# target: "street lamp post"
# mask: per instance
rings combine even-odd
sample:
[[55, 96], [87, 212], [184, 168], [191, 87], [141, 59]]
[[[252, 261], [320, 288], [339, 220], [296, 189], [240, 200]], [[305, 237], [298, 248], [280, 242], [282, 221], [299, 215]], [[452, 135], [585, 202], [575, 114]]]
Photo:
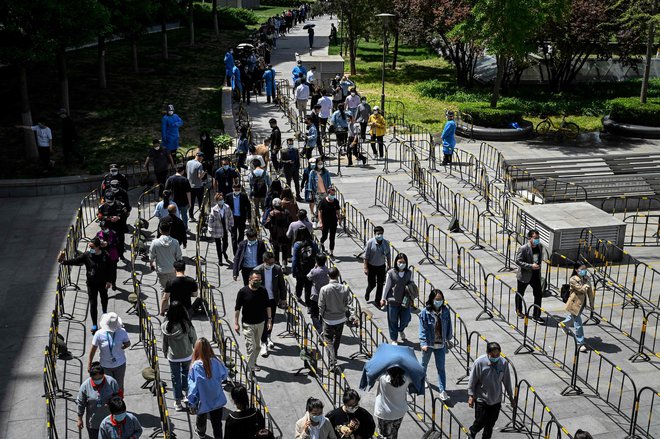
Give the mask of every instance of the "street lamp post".
[[376, 14], [376, 17], [380, 18], [382, 23], [383, 29], [383, 56], [382, 60], [381, 91], [381, 108], [380, 110], [383, 115], [385, 112], [385, 75], [386, 53], [386, 46], [387, 28], [391, 19], [396, 16], [393, 14], [386, 13]]

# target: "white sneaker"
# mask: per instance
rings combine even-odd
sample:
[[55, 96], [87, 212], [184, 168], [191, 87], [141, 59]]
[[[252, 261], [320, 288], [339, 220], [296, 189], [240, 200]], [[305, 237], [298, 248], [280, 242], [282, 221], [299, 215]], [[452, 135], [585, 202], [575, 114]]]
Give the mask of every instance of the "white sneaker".
[[450, 399], [449, 395], [444, 390], [440, 393], [439, 397], [442, 401], [446, 401]]
[[428, 381], [426, 381], [424, 382], [424, 386], [427, 390], [429, 388], [429, 384]]
[[268, 349], [274, 349], [275, 346], [271, 339], [269, 338], [267, 342], [267, 345]]
[[392, 342], [391, 340], [391, 344], [394, 345], [398, 345], [398, 342], [393, 340]]
[[175, 411], [180, 412], [184, 410], [183, 406], [182, 405], [181, 401], [175, 401]]
[[404, 332], [399, 332], [399, 337], [401, 340], [402, 341], [406, 341], [407, 339]]
[[266, 344], [262, 344], [260, 351], [260, 355], [263, 357], [267, 357], [268, 355], [268, 348]]
[[588, 349], [585, 345], [581, 345], [579, 349], [579, 351], [584, 353], [588, 351]]

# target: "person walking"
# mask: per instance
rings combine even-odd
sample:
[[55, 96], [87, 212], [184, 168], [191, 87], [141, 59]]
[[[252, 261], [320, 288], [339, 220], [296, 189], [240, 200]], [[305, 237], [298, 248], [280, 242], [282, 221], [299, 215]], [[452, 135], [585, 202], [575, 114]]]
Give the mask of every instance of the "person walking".
[[99, 224], [101, 229], [96, 236], [101, 242], [101, 247], [108, 253], [109, 259], [109, 278], [113, 291], [116, 291], [117, 268], [118, 262], [120, 258], [118, 246], [118, 239], [116, 233], [110, 229], [106, 221], [102, 220]]
[[122, 320], [116, 313], [112, 312], [111, 313], [103, 314], [100, 320], [100, 330], [95, 333], [92, 340], [88, 357], [88, 369], [91, 369], [97, 349], [100, 353], [100, 363], [104, 370], [106, 375], [113, 377], [117, 382], [119, 388], [123, 393], [124, 387], [124, 380], [126, 369], [126, 356], [124, 352], [131, 344], [127, 331], [124, 329]]
[[341, 149], [345, 150], [347, 145], [348, 131], [348, 120], [347, 113], [344, 109], [344, 104], [342, 103], [337, 106], [337, 110], [333, 113], [330, 119], [331, 125], [334, 129], [335, 134], [336, 138], [337, 146], [340, 152], [337, 154], [341, 154]]
[[37, 141], [37, 150], [43, 173], [47, 173], [49, 169], [53, 167], [55, 162], [51, 158], [53, 151], [53, 144], [52, 140], [53, 138], [51, 129], [46, 125], [42, 119], [37, 119], [37, 125], [30, 126], [28, 125], [17, 125], [16, 128], [19, 128], [33, 131]]
[[277, 120], [272, 117], [269, 121], [269, 125], [271, 129], [270, 138], [270, 159], [272, 163], [274, 169], [279, 172], [281, 166], [279, 162], [279, 158], [280, 152], [282, 148], [282, 142], [281, 131], [277, 124]]
[[298, 240], [297, 236], [298, 232], [302, 229], [307, 229], [311, 237], [313, 233], [313, 224], [309, 220], [307, 216], [307, 210], [303, 209], [299, 209], [297, 217], [297, 221], [292, 222], [289, 226], [287, 233], [287, 237], [294, 243]]
[[328, 271], [329, 283], [320, 290], [318, 301], [319, 315], [323, 322], [323, 334], [328, 350], [329, 366], [331, 370], [337, 369], [337, 356], [343, 330], [347, 317], [347, 313], [354, 314], [351, 306], [352, 302], [349, 288], [339, 282], [339, 270], [333, 265]]
[[435, 358], [435, 363], [438, 376], [438, 380], [439, 398], [443, 401], [447, 401], [449, 397], [446, 391], [445, 355], [451, 346], [451, 342], [453, 335], [451, 317], [449, 310], [445, 303], [444, 295], [440, 289], [433, 289], [430, 293], [425, 306], [422, 310], [419, 316], [419, 339], [422, 352], [422, 359], [421, 364], [426, 372], [432, 354]]
[[182, 252], [179, 243], [170, 236], [170, 228], [168, 224], [160, 224], [160, 230], [161, 236], [153, 240], [150, 246], [149, 255], [149, 262], [152, 270], [156, 270], [158, 280], [161, 286], [162, 292], [164, 292], [168, 281], [172, 280], [176, 277], [173, 263], [178, 260], [182, 259]]
[[358, 105], [356, 116], [357, 114], [356, 120], [360, 125], [360, 138], [362, 142], [366, 141], [366, 131], [368, 124], [369, 119], [372, 113], [372, 109], [365, 96], [361, 96], [359, 107]]
[[184, 411], [182, 403], [184, 399], [184, 392], [188, 393], [188, 383], [187, 379], [193, 352], [193, 347], [197, 339], [196, 331], [190, 320], [189, 314], [184, 303], [177, 301], [171, 301], [166, 318], [161, 326], [163, 354], [168, 360], [170, 366], [173, 390], [175, 401], [175, 411]]
[[407, 403], [408, 381], [403, 369], [397, 366], [388, 368], [386, 373], [382, 375], [378, 380], [378, 387], [374, 411], [374, 415], [377, 419], [379, 435], [385, 439], [398, 439], [398, 432], [404, 417], [408, 409]]
[[[114, 396], [123, 394], [120, 389], [116, 380], [110, 376], [106, 375], [104, 369], [99, 362], [93, 362], [88, 369], [89, 377], [81, 385], [76, 399], [77, 409], [77, 420], [76, 425], [79, 430], [86, 428], [90, 439], [98, 439], [100, 426], [104, 418], [109, 414], [108, 405], [110, 399]], [[85, 418], [83, 422], [83, 415]]]
[[308, 161], [311, 160], [312, 154], [315, 147], [317, 147], [318, 137], [318, 131], [315, 126], [313, 122], [313, 118], [311, 115], [307, 115], [304, 119], [307, 131], [305, 135], [304, 154]]
[[[272, 317], [268, 294], [263, 285], [262, 275], [256, 271], [251, 271], [249, 278], [249, 283], [238, 291], [235, 306], [235, 322], [234, 329], [238, 334], [242, 330], [245, 339], [246, 351], [246, 355], [248, 358], [248, 367], [255, 372], [261, 371], [256, 364], [261, 348], [261, 340], [264, 330], [272, 331]], [[242, 310], [242, 319], [239, 324], [240, 315]]]
[[246, 223], [250, 223], [252, 217], [250, 201], [247, 195], [242, 190], [240, 183], [234, 183], [233, 190], [226, 198], [226, 204], [230, 207], [233, 217], [233, 226], [231, 229], [232, 246], [234, 257], [236, 254], [239, 243], [243, 241], [246, 227]]
[[450, 110], [446, 112], [447, 121], [444, 126], [441, 136], [443, 147], [443, 158], [442, 165], [452, 165], [452, 158], [456, 144], [455, 134], [456, 130], [456, 123], [454, 120], [454, 112]]
[[214, 439], [222, 439], [222, 425], [223, 409], [227, 402], [222, 385], [228, 376], [228, 371], [226, 367], [215, 354], [207, 338], [201, 337], [195, 343], [192, 356], [192, 362], [188, 376], [188, 391], [187, 396], [189, 413], [196, 415], [195, 426], [195, 432], [200, 437], [205, 437], [208, 419], [210, 418]]
[[104, 194], [103, 203], [98, 207], [97, 219], [100, 221], [104, 221], [109, 229], [115, 232], [117, 239], [117, 247], [119, 255], [119, 258], [125, 261], [124, 253], [125, 249], [125, 234], [127, 230], [126, 223], [128, 215], [128, 210], [122, 202], [115, 200], [115, 196], [113, 190], [109, 190]]
[[233, 264], [233, 279], [237, 282], [239, 271], [241, 273], [244, 285], [248, 285], [249, 275], [257, 266], [263, 262], [263, 256], [266, 250], [265, 244], [263, 240], [258, 239], [258, 235], [255, 229], [251, 228], [246, 231], [246, 239], [239, 244], [235, 253]]
[[152, 147], [149, 151], [144, 163], [144, 168], [148, 171], [150, 163], [153, 163], [154, 172], [157, 184], [161, 186], [159, 189], [159, 196], [162, 196], [162, 192], [166, 183], [167, 175], [169, 171], [169, 166], [175, 167], [173, 158], [169, 151], [161, 146], [161, 141], [155, 138], [152, 142]]
[[113, 396], [108, 403], [110, 415], [103, 419], [99, 428], [99, 432], [98, 439], [138, 439], [142, 436], [143, 428], [135, 415], [128, 412], [124, 400], [119, 396]]
[[309, 311], [312, 322], [319, 333], [322, 331], [322, 325], [320, 319], [319, 302], [319, 296], [321, 289], [329, 283], [329, 271], [326, 265], [327, 259], [326, 255], [322, 254], [317, 254], [315, 258], [315, 265], [313, 269], [308, 272], [307, 277], [312, 283], [312, 288], [310, 298], [310, 303], [308, 303]]
[[161, 123], [161, 136], [163, 145], [171, 154], [175, 154], [179, 146], [179, 130], [183, 123], [182, 119], [175, 113], [173, 104], [167, 104], [166, 113], [162, 118]]
[[206, 177], [206, 172], [204, 169], [203, 162], [205, 157], [203, 152], [197, 152], [195, 158], [188, 161], [186, 165], [186, 171], [191, 189], [191, 201], [189, 209], [189, 217], [191, 222], [196, 222], [194, 215], [195, 201], [201, 210], [202, 201], [204, 192], [204, 181]]
[[176, 203], [172, 199], [172, 191], [165, 189], [162, 194], [162, 200], [157, 203], [154, 209], [153, 216], [154, 217], [161, 220], [167, 217], [170, 213], [170, 206], [173, 206], [175, 214], [181, 220], [181, 211]]
[[366, 156], [362, 155], [361, 148], [360, 127], [353, 115], [349, 114], [348, 116], [347, 147], [347, 153], [346, 151], [349, 167], [353, 166], [353, 155], [357, 159], [362, 161], [363, 167], [367, 162]]
[[268, 328], [269, 322], [265, 321], [265, 326], [261, 338], [261, 345], [260, 354], [263, 358], [268, 356], [268, 351], [274, 349], [274, 344], [271, 337], [272, 331], [272, 325], [274, 325], [275, 317], [278, 307], [286, 304], [287, 288], [286, 290], [285, 276], [280, 265], [276, 263], [276, 258], [272, 252], [266, 251], [264, 254], [264, 262], [256, 267], [254, 271], [260, 274], [262, 279], [263, 285], [268, 294], [268, 305], [270, 309], [271, 321], [270, 329]]
[[198, 286], [196, 280], [185, 274], [185, 262], [181, 260], [177, 260], [173, 264], [174, 269], [176, 274], [174, 279], [170, 280], [166, 285], [161, 301], [161, 316], [165, 316], [172, 303], [177, 302], [181, 304], [186, 310], [189, 316], [193, 315], [194, 306], [191, 299], [198, 296]]
[[261, 214], [265, 209], [265, 201], [271, 182], [269, 175], [265, 172], [265, 168], [259, 166], [249, 172], [250, 197], [254, 206], [256, 218], [261, 218]]
[[412, 272], [409, 267], [407, 254], [399, 253], [395, 260], [396, 266], [391, 269], [387, 272], [383, 298], [380, 301], [381, 308], [387, 304], [387, 312], [389, 333], [392, 344], [398, 344], [398, 340], [407, 341], [404, 332], [411, 320], [411, 312], [410, 307], [417, 296], [417, 288], [412, 279]]
[[307, 103], [310, 97], [310, 90], [309, 86], [304, 78], [300, 84], [295, 88], [294, 92], [294, 96], [296, 103], [296, 107], [298, 111], [298, 115], [300, 120], [304, 120], [306, 114], [307, 108]]
[[357, 115], [357, 111], [361, 101], [360, 97], [355, 89], [356, 88], [351, 88], [348, 95], [345, 100], [344, 105], [347, 113], [355, 117]]
[[319, 120], [321, 129], [320, 134], [324, 140], [326, 137], [326, 131], [328, 120], [331, 116], [333, 108], [333, 102], [329, 95], [328, 90], [323, 90], [323, 96], [318, 100], [317, 105], [320, 105]]
[[319, 252], [318, 245], [312, 240], [312, 236], [307, 228], [301, 228], [296, 235], [296, 241], [293, 246], [292, 267], [292, 274], [296, 281], [295, 294], [300, 302], [304, 289], [304, 305], [310, 307], [312, 281], [308, 279], [307, 275], [316, 263], [315, 259]]
[[304, 416], [295, 423], [295, 439], [337, 439], [334, 429], [331, 423], [323, 414], [323, 410], [324, 406], [322, 401], [316, 398], [310, 397], [306, 403], [306, 412]]
[[209, 235], [215, 242], [216, 249], [218, 260], [218, 264], [222, 265], [224, 256], [226, 262], [231, 265], [231, 261], [227, 254], [230, 232], [234, 226], [234, 218], [232, 214], [231, 209], [225, 202], [223, 192], [217, 192], [214, 197], [215, 203], [211, 209], [208, 218], [208, 231]]
[[566, 326], [573, 322], [573, 326], [576, 342], [579, 347], [580, 352], [587, 352], [587, 348], [585, 344], [584, 330], [581, 315], [585, 307], [588, 299], [591, 308], [593, 309], [594, 305], [595, 297], [594, 289], [590, 282], [589, 274], [586, 265], [580, 262], [576, 262], [569, 281], [570, 291], [565, 309], [568, 313], [563, 321], [562, 331], [567, 332]]
[[[287, 261], [290, 257], [292, 242], [287, 236], [287, 233], [291, 220], [289, 212], [282, 207], [282, 201], [279, 197], [272, 200], [272, 207], [267, 217], [264, 226], [270, 231], [270, 239], [277, 264], [281, 261], [282, 265], [286, 265]], [[282, 256], [280, 260], [280, 255]]]
[[292, 138], [286, 139], [286, 148], [281, 150], [279, 162], [282, 167], [286, 184], [291, 187], [292, 182], [296, 192], [296, 201], [303, 201], [300, 190], [300, 178], [299, 174], [300, 168], [300, 154], [298, 150], [295, 146]]
[[[298, 220], [298, 214], [300, 209], [296, 201], [292, 191], [290, 187], [286, 186], [282, 189], [280, 196], [282, 208], [289, 213], [289, 220], [288, 224]], [[293, 241], [289, 240], [289, 250], [291, 246]], [[288, 232], [288, 225], [287, 230]]]
[[528, 286], [532, 285], [534, 300], [533, 314], [532, 320], [543, 325], [544, 321], [541, 317], [542, 296], [541, 273], [541, 268], [543, 257], [543, 247], [540, 241], [539, 232], [532, 229], [527, 232], [528, 242], [518, 249], [515, 256], [515, 262], [518, 267], [517, 274], [517, 293], [515, 298], [516, 310], [519, 318], [523, 318], [527, 311], [523, 309], [523, 297]]
[[340, 203], [336, 198], [336, 191], [334, 187], [329, 187], [325, 198], [320, 201], [318, 205], [318, 224], [322, 231], [320, 242], [323, 250], [325, 252], [324, 244], [328, 236], [330, 241], [329, 246], [329, 254], [331, 258], [334, 258], [335, 239], [338, 225], [342, 220], [342, 211]]
[[468, 404], [470, 408], [475, 408], [475, 420], [469, 429], [471, 438], [475, 438], [478, 433], [483, 429], [482, 439], [491, 439], [494, 426], [499, 416], [502, 403], [502, 390], [503, 386], [512, 406], [515, 407], [515, 401], [513, 395], [509, 364], [508, 360], [501, 356], [501, 346], [495, 342], [489, 342], [486, 348], [487, 353], [476, 359], [471, 367], [468, 385]]
[[365, 301], [369, 302], [370, 293], [376, 287], [376, 293], [374, 303], [378, 305], [381, 302], [383, 289], [385, 282], [387, 270], [391, 270], [390, 261], [391, 250], [389, 241], [384, 238], [384, 228], [381, 226], [375, 226], [373, 231], [375, 236], [369, 240], [365, 246], [364, 251], [364, 272], [367, 277], [367, 286], [365, 294]]
[[159, 224], [159, 230], [161, 224], [168, 224], [170, 228], [170, 236], [178, 241], [181, 247], [181, 248], [185, 249], [187, 245], [187, 230], [185, 225], [183, 221], [176, 215], [178, 210], [176, 204], [168, 204], [167, 209], [168, 215], [160, 219]]
[[236, 155], [237, 165], [237, 170], [244, 169], [249, 169], [246, 165], [246, 161], [249, 150], [248, 130], [248, 126], [242, 126], [240, 129], [239, 139], [237, 141], [237, 145], [234, 154]]
[[353, 389], [346, 389], [342, 398], [343, 405], [327, 413], [326, 416], [333, 426], [338, 438], [371, 439], [375, 432], [375, 423], [372, 415], [364, 408], [359, 405], [360, 399], [359, 393]]
[[309, 196], [309, 202], [310, 212], [314, 212], [313, 221], [317, 222], [318, 213], [315, 209], [315, 202], [319, 202], [323, 200], [332, 184], [330, 173], [325, 167], [323, 158], [319, 157], [316, 160], [314, 169], [310, 169], [309, 176], [307, 183], [307, 188]]
[[129, 186], [128, 179], [125, 174], [121, 173], [118, 168], [117, 164], [112, 163], [109, 167], [109, 171], [103, 178], [101, 185], [101, 193], [105, 193], [110, 187], [110, 182], [116, 179], [119, 183], [121, 188], [128, 192]]
[[255, 408], [250, 406], [250, 402], [247, 390], [243, 385], [239, 384], [231, 389], [231, 398], [236, 410], [230, 413], [227, 417], [225, 424], [224, 439], [237, 439], [254, 438], [258, 431], [265, 427], [265, 421], [263, 416], [260, 411]]
[[[192, 187], [189, 179], [184, 174], [186, 170], [186, 166], [181, 163], [176, 165], [176, 173], [168, 178], [165, 184], [165, 190], [170, 192], [170, 196], [178, 208], [180, 217], [184, 224], [186, 230], [188, 230], [189, 215], [188, 214], [188, 207], [193, 205], [194, 201], [192, 197]], [[192, 214], [189, 218], [192, 219]]]
[[313, 47], [314, 40], [314, 36], [315, 32], [313, 27], [310, 27], [307, 29], [308, 33], [309, 51], [311, 55]]
[[222, 192], [226, 198], [232, 192], [234, 183], [235, 184], [240, 176], [236, 169], [231, 166], [229, 158], [225, 157], [222, 160], [222, 165], [215, 171], [214, 178], [213, 188], [215, 192]]
[[89, 309], [92, 322], [91, 331], [93, 335], [98, 329], [97, 323], [98, 311], [98, 297], [101, 296], [101, 305], [103, 314], [107, 312], [108, 300], [107, 290], [111, 287], [111, 271], [110, 267], [111, 263], [109, 255], [102, 248], [100, 238], [93, 238], [89, 243], [86, 251], [71, 259], [65, 259], [66, 255], [64, 251], [61, 251], [58, 257], [58, 262], [63, 265], [74, 265], [79, 266], [84, 265], [86, 269], [86, 281], [88, 293]]
[[[373, 114], [369, 115], [368, 123], [370, 130], [371, 138], [370, 143], [373, 155], [382, 159], [385, 157], [384, 147], [384, 136], [386, 132], [386, 123], [384, 117], [380, 114], [380, 110], [379, 106], [373, 106]], [[378, 150], [376, 150], [376, 143], [378, 143]]]

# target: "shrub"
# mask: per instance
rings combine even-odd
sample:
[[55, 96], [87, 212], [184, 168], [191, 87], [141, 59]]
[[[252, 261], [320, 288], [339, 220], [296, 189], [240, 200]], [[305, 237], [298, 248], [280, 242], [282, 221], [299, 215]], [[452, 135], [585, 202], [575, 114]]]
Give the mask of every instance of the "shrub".
[[654, 99], [650, 100], [645, 104], [641, 104], [638, 97], [632, 97], [628, 98], [620, 98], [609, 100], [611, 110], [610, 115], [611, 119], [617, 122], [656, 127], [660, 127], [660, 99]]
[[303, 4], [308, 2], [304, 0], [262, 0], [260, 3], [261, 6], [265, 6], [288, 7], [293, 8], [298, 7]]
[[[224, 8], [218, 8], [218, 16], [219, 28], [222, 30], [234, 30], [243, 29], [250, 25], [258, 24], [259, 20], [256, 14], [251, 10], [240, 8]], [[200, 27], [209, 28], [213, 27], [212, 11], [210, 3], [194, 3], [195, 25]], [[187, 15], [182, 15], [181, 20], [184, 25], [187, 23]]]
[[462, 103], [458, 105], [459, 111], [470, 114], [475, 125], [493, 128], [508, 128], [512, 122], [522, 122], [523, 112], [519, 109], [505, 108], [507, 107], [490, 108], [489, 103], [480, 102], [478, 103]]

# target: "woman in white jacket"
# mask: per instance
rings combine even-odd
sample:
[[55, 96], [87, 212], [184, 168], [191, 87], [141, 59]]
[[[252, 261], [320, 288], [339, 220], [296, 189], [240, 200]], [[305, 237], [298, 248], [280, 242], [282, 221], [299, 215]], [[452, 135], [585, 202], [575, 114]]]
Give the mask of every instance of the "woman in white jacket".
[[211, 209], [208, 220], [208, 233], [215, 241], [218, 259], [218, 264], [222, 265], [223, 255], [227, 263], [231, 265], [233, 263], [228, 256], [227, 251], [229, 243], [230, 231], [234, 224], [233, 215], [229, 206], [225, 204], [223, 192], [218, 192], [215, 196], [216, 203]]

